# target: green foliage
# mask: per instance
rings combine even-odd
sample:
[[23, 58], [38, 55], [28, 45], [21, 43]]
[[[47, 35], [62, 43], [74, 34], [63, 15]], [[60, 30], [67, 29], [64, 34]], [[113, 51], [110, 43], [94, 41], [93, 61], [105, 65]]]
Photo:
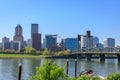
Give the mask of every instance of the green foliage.
[[24, 50], [26, 50], [23, 52], [28, 53], [36, 53], [36, 50], [33, 48], [27, 46], [27, 48], [26, 46]]
[[64, 69], [56, 64], [56, 62], [54, 62], [50, 64], [50, 61], [46, 61], [41, 67], [37, 67], [36, 70], [37, 70], [34, 76], [31, 77], [30, 80], [66, 80], [66, 74], [64, 73]]
[[43, 55], [48, 55], [49, 53], [48, 49], [46, 47], [42, 52]]
[[64, 54], [63, 51], [61, 51], [57, 53], [58, 56], [62, 56]]
[[70, 54], [70, 50], [66, 50], [64, 51], [60, 51], [55, 53], [55, 55], [60, 56], [65, 55], [69, 55]]
[[64, 53], [64, 55], [69, 55], [70, 54], [70, 50], [65, 50]]
[[80, 77], [75, 80], [91, 80], [91, 77], [87, 75], [81, 75]]
[[87, 75], [82, 75], [75, 80], [103, 80], [98, 77], [95, 77]]
[[105, 80], [120, 80], [120, 74], [118, 73], [115, 73], [108, 75]]
[[74, 77], [70, 78], [67, 79], [69, 80], [76, 80], [76, 78]]

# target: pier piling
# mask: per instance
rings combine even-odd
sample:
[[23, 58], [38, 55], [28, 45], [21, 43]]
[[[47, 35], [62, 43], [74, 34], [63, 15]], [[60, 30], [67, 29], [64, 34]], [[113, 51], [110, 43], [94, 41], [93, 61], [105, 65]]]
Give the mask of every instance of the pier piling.
[[75, 58], [75, 79], [77, 76], [77, 60]]
[[18, 80], [21, 80], [21, 78], [22, 66], [23, 65], [19, 64], [18, 76]]

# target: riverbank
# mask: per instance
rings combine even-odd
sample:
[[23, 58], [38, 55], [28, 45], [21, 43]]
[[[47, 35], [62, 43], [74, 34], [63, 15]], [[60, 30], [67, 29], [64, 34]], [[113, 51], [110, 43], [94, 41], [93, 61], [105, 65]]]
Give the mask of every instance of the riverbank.
[[0, 58], [45, 58], [45, 56], [43, 55], [38, 55], [26, 54], [5, 54], [1, 53], [0, 56]]

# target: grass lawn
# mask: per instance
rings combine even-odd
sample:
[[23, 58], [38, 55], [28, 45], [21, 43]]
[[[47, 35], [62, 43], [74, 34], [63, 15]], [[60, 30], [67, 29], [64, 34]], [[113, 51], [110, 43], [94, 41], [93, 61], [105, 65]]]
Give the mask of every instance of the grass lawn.
[[16, 54], [9, 54], [3, 53], [5, 54], [1, 53], [0, 54], [0, 58], [44, 58], [46, 56], [42, 55], [36, 55], [24, 54], [18, 54], [20, 53]]

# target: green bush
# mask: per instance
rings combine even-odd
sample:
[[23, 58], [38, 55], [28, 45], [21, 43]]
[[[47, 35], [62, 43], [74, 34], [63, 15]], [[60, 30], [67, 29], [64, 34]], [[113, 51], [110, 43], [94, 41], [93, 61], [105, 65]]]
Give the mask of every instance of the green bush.
[[120, 74], [118, 73], [113, 73], [109, 75], [108, 75], [105, 80], [120, 80]]
[[95, 77], [87, 75], [82, 75], [75, 80], [103, 80], [98, 77]]
[[49, 60], [45, 62], [41, 67], [38, 67], [37, 66], [36, 71], [35, 75], [30, 78], [30, 80], [66, 80], [66, 76], [67, 77], [65, 73], [64, 74], [64, 69], [56, 64], [56, 62], [54, 62], [50, 64], [50, 61]]

